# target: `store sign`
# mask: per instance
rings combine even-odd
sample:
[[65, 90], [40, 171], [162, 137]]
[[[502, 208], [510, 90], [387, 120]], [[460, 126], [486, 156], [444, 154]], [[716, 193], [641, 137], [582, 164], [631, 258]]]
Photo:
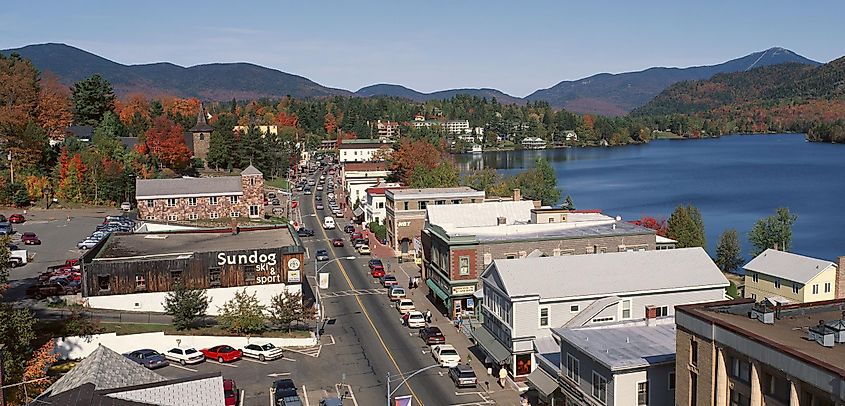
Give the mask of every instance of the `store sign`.
[[455, 286], [451, 288], [452, 295], [464, 295], [473, 294], [475, 290], [475, 286]]
[[411, 222], [409, 221], [398, 221], [397, 223], [397, 227], [406, 227], [410, 226]]
[[301, 283], [301, 274], [299, 270], [288, 270], [287, 273], [287, 282], [290, 283]]
[[273, 252], [260, 254], [256, 250], [248, 254], [230, 254], [223, 252], [217, 254], [217, 266], [230, 265], [255, 265], [255, 283], [260, 284], [277, 283], [281, 283], [281, 273], [277, 266], [278, 265], [277, 254]]

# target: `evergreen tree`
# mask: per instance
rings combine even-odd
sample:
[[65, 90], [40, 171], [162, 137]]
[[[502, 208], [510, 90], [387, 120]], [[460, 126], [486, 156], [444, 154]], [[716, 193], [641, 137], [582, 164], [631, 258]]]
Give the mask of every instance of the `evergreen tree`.
[[95, 129], [92, 139], [92, 143], [103, 153], [110, 158], [120, 159], [123, 155], [124, 148], [119, 138], [126, 136], [126, 128], [115, 113], [108, 111], [103, 116], [99, 124]]
[[677, 248], [696, 247], [706, 247], [706, 241], [703, 221], [699, 210], [691, 204], [686, 205], [679, 205], [672, 214], [668, 220], [668, 237], [677, 241]]
[[164, 109], [162, 104], [161, 101], [157, 100], [152, 100], [150, 103], [149, 112], [150, 110], [150, 119], [154, 119], [160, 116], [164, 113]]
[[315, 311], [314, 307], [307, 307], [304, 305], [301, 293], [291, 293], [286, 291], [271, 298], [270, 314], [270, 318], [274, 325], [278, 327], [286, 326], [289, 332], [291, 325], [296, 322], [303, 322], [314, 317]]
[[97, 73], [89, 78], [82, 80], [74, 84], [71, 95], [73, 106], [74, 120], [77, 124], [86, 125], [97, 126], [105, 113], [114, 110], [115, 96], [111, 84]]
[[225, 303], [217, 318], [220, 325], [226, 330], [233, 333], [242, 335], [260, 333], [266, 330], [266, 327], [264, 314], [265, 306], [260, 304], [255, 293], [251, 295], [246, 292], [246, 288], [240, 292], [236, 292], [235, 297]]
[[778, 250], [787, 251], [791, 248], [792, 242], [792, 227], [797, 219], [797, 215], [791, 214], [788, 208], [782, 207], [777, 209], [775, 214], [761, 219], [757, 221], [748, 235], [749, 241], [753, 247], [752, 255], [755, 257], [767, 249], [777, 247]]
[[165, 312], [173, 317], [173, 324], [179, 330], [185, 330], [193, 327], [197, 320], [205, 316], [209, 304], [209, 300], [205, 290], [187, 288], [183, 283], [177, 283], [173, 290], [168, 293], [165, 299], [164, 308]]
[[517, 175], [516, 179], [516, 183], [520, 188], [523, 195], [532, 200], [540, 200], [543, 205], [555, 205], [560, 199], [561, 192], [557, 187], [557, 180], [552, 167], [548, 160], [541, 158], [537, 158], [535, 168], [525, 171]]
[[715, 262], [723, 272], [732, 272], [741, 266], [743, 261], [737, 231], [734, 229], [727, 229], [720, 237], [719, 242], [716, 248], [716, 257]]
[[570, 195], [566, 195], [565, 201], [562, 206], [563, 209], [568, 210], [576, 210], [572, 199]]

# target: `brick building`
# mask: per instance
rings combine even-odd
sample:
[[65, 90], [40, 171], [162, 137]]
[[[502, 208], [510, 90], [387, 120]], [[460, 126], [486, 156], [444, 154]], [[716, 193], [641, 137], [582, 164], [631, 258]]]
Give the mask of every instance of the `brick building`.
[[813, 406], [842, 406], [845, 401], [845, 300], [835, 300], [770, 307], [750, 299], [685, 305], [676, 308], [676, 404], [682, 406], [760, 406], [764, 405]]
[[496, 259], [523, 258], [529, 256], [555, 256], [630, 251], [650, 251], [656, 248], [655, 232], [650, 229], [624, 222], [596, 212], [573, 212], [551, 208], [536, 208], [533, 201], [511, 201], [464, 204], [458, 207], [428, 206], [427, 224], [422, 233], [423, 265], [426, 281], [435, 296], [454, 317], [463, 310], [474, 310], [477, 301], [474, 294], [478, 287], [479, 275]]
[[211, 220], [247, 216], [251, 218], [261, 218], [264, 205], [264, 181], [262, 173], [251, 164], [237, 176], [196, 178], [154, 179], [136, 179], [136, 198], [140, 219], [154, 221], [182, 221]]

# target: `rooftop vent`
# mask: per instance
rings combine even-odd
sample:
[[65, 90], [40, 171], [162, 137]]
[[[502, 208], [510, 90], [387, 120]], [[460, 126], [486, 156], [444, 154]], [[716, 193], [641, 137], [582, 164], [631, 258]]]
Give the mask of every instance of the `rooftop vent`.
[[765, 324], [774, 324], [775, 318], [775, 308], [768, 306], [764, 301], [759, 303], [755, 303], [752, 309], [749, 313], [749, 318], [756, 319], [760, 321]]
[[826, 325], [824, 320], [820, 320], [818, 325], [809, 328], [808, 337], [809, 340], [815, 341], [819, 344], [825, 347], [833, 347], [835, 342], [836, 336], [835, 331], [831, 328]]
[[506, 217], [497, 217], [497, 225], [505, 225], [507, 221]]

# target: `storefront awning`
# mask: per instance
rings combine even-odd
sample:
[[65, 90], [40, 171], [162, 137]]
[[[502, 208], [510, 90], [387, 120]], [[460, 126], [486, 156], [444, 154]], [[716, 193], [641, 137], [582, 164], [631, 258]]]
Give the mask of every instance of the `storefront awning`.
[[488, 330], [483, 327], [472, 330], [472, 336], [475, 341], [487, 354], [497, 364], [509, 359], [511, 355], [510, 351], [496, 339], [492, 335]]
[[364, 210], [359, 206], [353, 210], [353, 214], [355, 217], [359, 217], [363, 215], [364, 214]]
[[527, 378], [531, 386], [537, 389], [542, 394], [547, 397], [551, 396], [553, 392], [559, 388], [558, 383], [541, 368], [537, 368], [529, 374]]
[[426, 283], [435, 295], [436, 296], [445, 302], [449, 299], [449, 296], [438, 286], [430, 279], [426, 279]]

